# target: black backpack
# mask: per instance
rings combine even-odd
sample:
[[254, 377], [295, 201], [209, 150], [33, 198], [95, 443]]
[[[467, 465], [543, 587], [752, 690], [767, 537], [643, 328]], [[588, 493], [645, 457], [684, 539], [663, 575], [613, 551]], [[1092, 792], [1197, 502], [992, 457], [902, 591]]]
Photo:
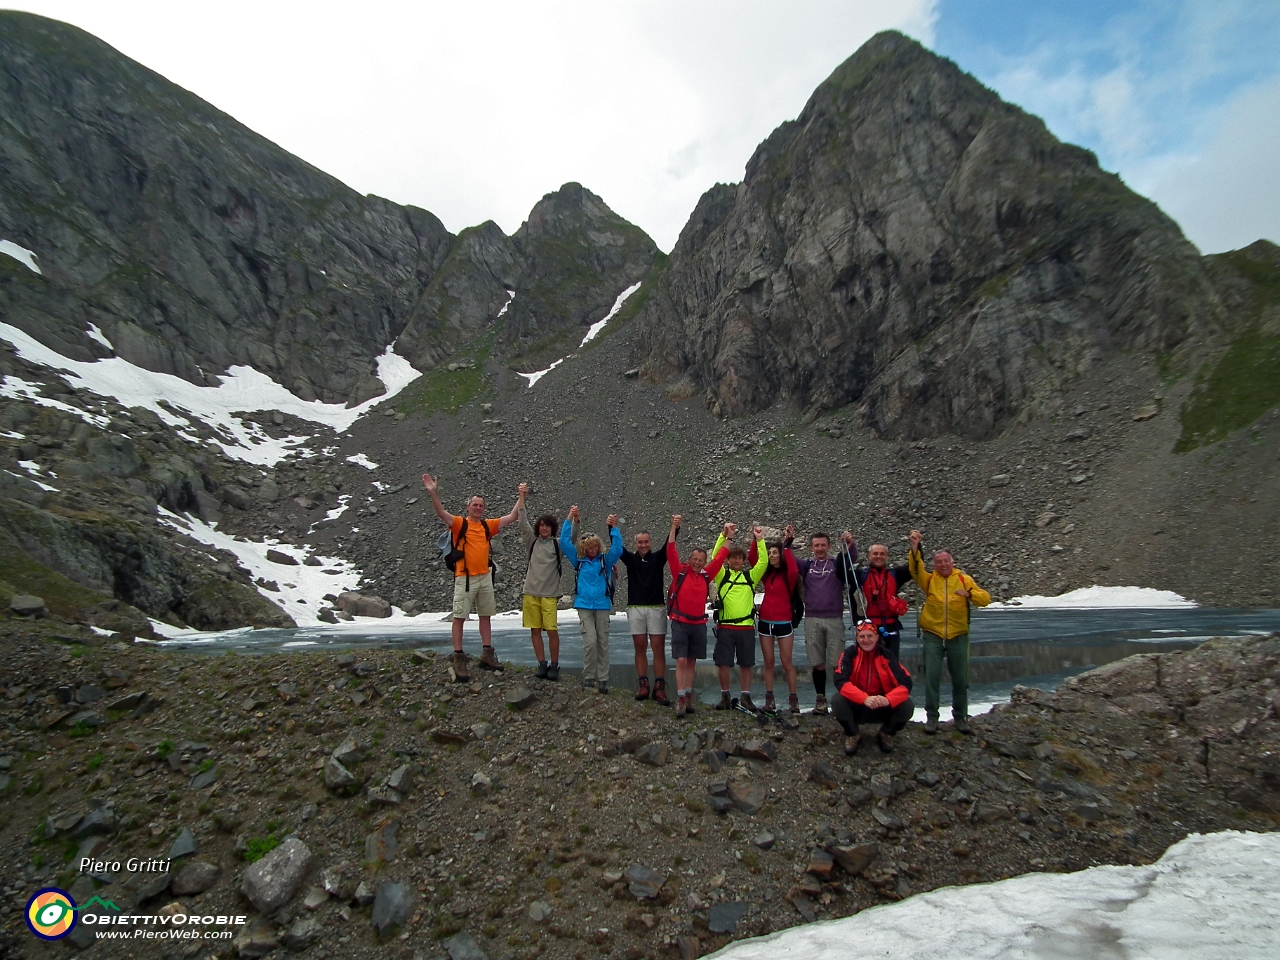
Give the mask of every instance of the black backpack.
[[[556, 561], [556, 567], [558, 576], [562, 577], [562, 554], [558, 538], [554, 536], [550, 538], [554, 546]], [[536, 546], [538, 538], [535, 536], [534, 540], [530, 545], [528, 558], [531, 560], [533, 551]]]
[[[444, 562], [450, 571], [456, 573], [457, 564], [464, 561], [468, 519], [464, 516], [462, 520], [457, 538], [449, 540], [452, 547], [444, 556]], [[487, 523], [483, 521], [481, 525], [484, 531], [487, 542], [491, 542], [493, 536]], [[496, 566], [490, 552], [489, 565], [490, 572], [494, 571]], [[469, 592], [469, 571], [466, 576], [466, 588]]]
[[734, 573], [739, 572], [743, 574], [746, 583], [754, 592], [755, 584], [747, 567], [740, 571], [727, 570], [727, 575], [716, 588], [715, 597], [712, 603], [712, 610], [717, 624], [739, 624], [751, 622], [755, 619], [755, 611], [754, 602], [751, 613], [746, 617], [730, 619], [722, 619], [720, 615], [723, 611], [724, 601], [723, 589], [726, 584], [733, 586], [730, 580]]

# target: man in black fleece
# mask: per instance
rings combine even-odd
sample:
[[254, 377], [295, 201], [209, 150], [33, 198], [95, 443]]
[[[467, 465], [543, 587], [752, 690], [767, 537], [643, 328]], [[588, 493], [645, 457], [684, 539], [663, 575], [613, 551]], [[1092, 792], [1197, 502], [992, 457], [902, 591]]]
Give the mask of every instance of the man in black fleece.
[[647, 646], [652, 646], [654, 680], [652, 697], [659, 705], [670, 706], [665, 680], [666, 597], [664, 579], [666, 541], [654, 552], [650, 533], [642, 531], [635, 535], [635, 552], [624, 549], [621, 559], [627, 570], [628, 594], [627, 614], [634, 645], [636, 670], [639, 678], [636, 700], [648, 699], [650, 694]]

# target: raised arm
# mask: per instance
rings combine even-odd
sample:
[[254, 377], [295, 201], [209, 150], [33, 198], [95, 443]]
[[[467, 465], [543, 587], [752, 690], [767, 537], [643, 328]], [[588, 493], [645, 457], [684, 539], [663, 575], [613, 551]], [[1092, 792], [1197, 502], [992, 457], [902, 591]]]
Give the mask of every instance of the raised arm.
[[571, 559], [576, 569], [578, 564], [577, 554], [575, 545], [578, 519], [580, 514], [576, 505], [571, 507], [565, 521], [561, 524], [560, 537], [561, 550], [564, 556]]
[[425, 472], [422, 478], [423, 484], [431, 499], [436, 512], [441, 521], [451, 527], [454, 517], [443, 505], [440, 499], [438, 491], [438, 480]]
[[528, 484], [523, 482], [518, 485], [518, 493], [517, 500], [510, 513], [498, 520], [498, 529], [501, 530], [512, 523], [516, 522], [524, 508], [525, 504], [525, 500], [528, 492]]
[[911, 576], [919, 588], [927, 594], [932, 576], [925, 570], [921, 547], [922, 537], [918, 530], [912, 530], [910, 534], [910, 550], [908, 556], [908, 568]]
[[768, 551], [763, 536], [763, 529], [757, 524], [753, 529], [753, 541], [749, 553], [750, 573], [752, 582], [758, 585], [768, 565]]
[[665, 546], [666, 557], [670, 571], [673, 577], [678, 576], [681, 566], [676, 540], [683, 518], [679, 515], [673, 515], [670, 529]]
[[[616, 525], [611, 525], [609, 529], [610, 547], [604, 558], [605, 567], [612, 567], [622, 555], [624, 548], [624, 543], [622, 535], [619, 529]], [[613, 522], [616, 523], [616, 517]]]

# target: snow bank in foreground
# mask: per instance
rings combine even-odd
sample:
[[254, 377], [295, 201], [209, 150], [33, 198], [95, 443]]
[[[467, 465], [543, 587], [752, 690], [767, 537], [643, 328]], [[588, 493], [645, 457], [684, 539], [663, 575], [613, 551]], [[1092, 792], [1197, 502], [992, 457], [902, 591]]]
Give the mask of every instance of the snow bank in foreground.
[[[636, 283], [620, 293], [612, 307], [605, 317], [591, 325], [580, 344], [578, 349], [584, 347], [599, 334], [604, 327], [621, 309], [627, 299], [639, 289], [642, 283]], [[557, 360], [545, 369], [529, 373], [518, 373], [528, 381], [528, 385], [531, 389], [540, 379], [560, 365], [569, 358], [565, 357]]]
[[1141, 587], [1124, 586], [1118, 587], [1092, 586], [1075, 590], [1055, 597], [1033, 596], [1016, 597], [1006, 603], [992, 603], [988, 609], [1011, 608], [1057, 609], [1062, 608], [1130, 608], [1142, 609], [1163, 608], [1193, 608], [1199, 605], [1172, 591]]
[[1225, 833], [1192, 835], [1170, 848], [1156, 864], [1146, 867], [1095, 867], [1073, 874], [1034, 874], [989, 884], [940, 889], [839, 920], [803, 925], [767, 937], [739, 941], [712, 956], [734, 960], [847, 960], [852, 957], [883, 957], [895, 960], [934, 960], [944, 956], [971, 960], [1122, 957], [1180, 960], [1233, 960], [1280, 955], [1280, 834]]
[[11, 257], [21, 263], [34, 273], [42, 275], [42, 271], [36, 261], [37, 256], [34, 252], [12, 241], [5, 239], [0, 241], [0, 253]]
[[[271, 378], [248, 366], [232, 366], [217, 387], [199, 386], [172, 375], [146, 370], [116, 356], [87, 363], [66, 358], [12, 325], [0, 322], [0, 338], [11, 342], [24, 360], [60, 371], [68, 383], [114, 399], [124, 406], [149, 409], [193, 443], [201, 442], [190, 432], [192, 417], [205, 423], [219, 435], [214, 441], [229, 456], [252, 464], [273, 465], [310, 438], [306, 437], [271, 438], [256, 425], [238, 418], [236, 413], [278, 410], [340, 432], [347, 430], [360, 416], [396, 395], [421, 374], [389, 346], [377, 360], [378, 374], [387, 392], [354, 407], [301, 400]], [[105, 419], [38, 395], [33, 386], [11, 376], [5, 379], [5, 395], [23, 395], [41, 404], [63, 407], [102, 426]]]

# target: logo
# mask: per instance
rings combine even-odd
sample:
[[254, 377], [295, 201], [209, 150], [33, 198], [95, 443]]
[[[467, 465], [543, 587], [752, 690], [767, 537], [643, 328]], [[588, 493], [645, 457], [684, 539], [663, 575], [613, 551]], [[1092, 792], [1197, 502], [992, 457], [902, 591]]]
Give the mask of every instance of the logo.
[[75, 903], [67, 893], [57, 888], [43, 888], [35, 893], [28, 902], [26, 912], [26, 921], [32, 933], [41, 939], [49, 941], [58, 940], [68, 935], [74, 927], [77, 919]]

